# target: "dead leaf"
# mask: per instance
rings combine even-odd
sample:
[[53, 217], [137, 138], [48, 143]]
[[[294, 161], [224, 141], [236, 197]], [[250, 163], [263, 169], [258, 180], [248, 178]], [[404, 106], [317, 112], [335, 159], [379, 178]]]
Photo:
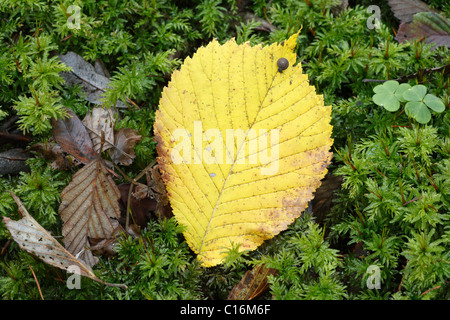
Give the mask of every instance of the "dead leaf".
[[[91, 112], [88, 112], [82, 122], [87, 128], [92, 141], [94, 150], [98, 153], [113, 147], [114, 143], [114, 122], [115, 124], [114, 115], [114, 111], [110, 108], [106, 108], [96, 107], [98, 108], [93, 108]], [[103, 149], [102, 147], [102, 134], [104, 138]]]
[[21, 172], [28, 172], [30, 169], [25, 161], [32, 156], [24, 150], [20, 148], [14, 148], [1, 152], [0, 153], [0, 175], [13, 175], [18, 174]]
[[122, 224], [125, 225], [126, 211], [129, 206], [132, 215], [131, 222], [142, 228], [146, 227], [149, 219], [151, 215], [151, 213], [155, 211], [157, 203], [156, 199], [152, 198], [151, 199], [148, 195], [137, 197], [133, 192], [130, 198], [130, 202], [128, 204], [128, 200], [130, 185], [129, 183], [117, 185], [121, 195], [120, 200], [120, 204], [122, 208], [123, 215]]
[[401, 23], [399, 29], [395, 38], [398, 42], [402, 43], [406, 41], [413, 41], [419, 39], [424, 39], [425, 43], [434, 44], [433, 48], [440, 46], [445, 46], [450, 47], [450, 21], [440, 14], [431, 12], [422, 12], [414, 15], [413, 23]]
[[227, 299], [230, 300], [251, 300], [259, 296], [267, 290], [269, 286], [267, 280], [267, 275], [276, 275], [278, 271], [275, 269], [267, 268], [263, 265], [259, 265], [250, 270], [248, 270], [240, 281], [232, 290], [229, 295]]
[[112, 284], [106, 283], [96, 277], [91, 268], [75, 257], [69, 252], [38, 223], [35, 220], [28, 212], [18, 197], [14, 194], [10, 192], [17, 205], [22, 218], [18, 221], [14, 221], [7, 217], [3, 217], [4, 224], [10, 232], [13, 238], [18, 244], [20, 248], [38, 257], [48, 264], [67, 271], [71, 267], [76, 266], [81, 275], [106, 285], [119, 286], [125, 288], [127, 286], [120, 284]]
[[124, 165], [126, 166], [130, 165], [135, 157], [134, 146], [140, 141], [142, 137], [136, 133], [136, 131], [130, 128], [122, 128], [115, 131], [114, 148], [110, 152], [111, 160], [116, 164]]
[[[82, 87], [87, 100], [92, 103], [101, 105], [101, 95], [105, 92], [108, 87], [109, 79], [105, 76], [97, 72], [93, 66], [76, 53], [70, 51], [64, 55], [59, 55], [60, 60], [68, 66], [72, 67], [73, 71], [67, 72], [61, 72], [61, 76], [63, 77], [67, 84], [71, 86], [78, 85]], [[122, 108], [126, 108], [127, 106], [119, 100], [116, 104], [117, 107]]]
[[421, 12], [436, 12], [438, 11], [430, 7], [422, 1], [418, 0], [388, 0], [388, 3], [395, 17], [401, 21], [407, 23], [412, 22], [415, 14]]
[[59, 120], [52, 119], [52, 132], [54, 138], [63, 149], [63, 150], [76, 158], [83, 163], [87, 164], [96, 159], [99, 155], [94, 151], [92, 142], [86, 128], [76, 115], [69, 108], [66, 111], [69, 117], [65, 119], [57, 119]]
[[247, 24], [253, 21], [261, 23], [260, 24], [260, 26], [256, 27], [255, 30], [269, 32], [274, 32], [279, 29], [278, 28], [265, 20], [255, 15], [251, 12], [247, 11], [243, 12], [241, 12], [240, 15], [242, 17], [243, 23]]
[[342, 176], [337, 176], [332, 174], [328, 174], [322, 181], [321, 186], [315, 191], [313, 199], [311, 205], [314, 216], [316, 222], [320, 224], [324, 222], [324, 221], [330, 213], [333, 205], [333, 200], [336, 198], [335, 193], [336, 191], [340, 190], [343, 179]]
[[65, 170], [78, 165], [82, 163], [72, 156], [67, 154], [61, 147], [60, 145], [51, 138], [47, 142], [43, 143], [37, 143], [31, 146], [28, 150], [37, 152], [41, 156], [46, 160], [51, 161], [50, 165], [53, 169], [58, 170]]
[[74, 174], [71, 181], [61, 193], [62, 200], [59, 209], [60, 214], [64, 224], [62, 231], [64, 237], [63, 241], [67, 250], [73, 254], [78, 255], [84, 260], [87, 265], [92, 266], [96, 264], [98, 259], [95, 258], [90, 250], [89, 239], [108, 239], [113, 237], [114, 230], [118, 225], [118, 220], [120, 217], [120, 209], [118, 201], [120, 193], [115, 183], [107, 173], [107, 169], [102, 159], [99, 157], [91, 162]]

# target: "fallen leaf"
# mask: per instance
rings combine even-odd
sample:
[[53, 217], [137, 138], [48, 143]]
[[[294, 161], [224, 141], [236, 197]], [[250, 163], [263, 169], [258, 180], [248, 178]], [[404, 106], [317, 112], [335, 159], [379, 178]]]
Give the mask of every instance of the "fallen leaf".
[[69, 109], [65, 110], [69, 116], [65, 119], [57, 119], [59, 120], [52, 119], [52, 131], [54, 139], [55, 139], [65, 152], [69, 153], [83, 163], [86, 164], [98, 158], [98, 153], [93, 148], [93, 144], [86, 128], [76, 115]]
[[21, 201], [15, 194], [11, 193], [12, 197], [18, 205], [18, 209], [22, 217], [19, 221], [14, 221], [7, 217], [3, 217], [4, 224], [10, 232], [13, 238], [18, 244], [20, 248], [36, 256], [48, 264], [67, 271], [75, 266], [81, 275], [106, 285], [119, 286], [125, 288], [127, 286], [120, 284], [112, 284], [106, 283], [101, 280], [92, 272], [91, 268], [75, 257], [69, 252], [54, 238], [31, 216], [23, 205]]
[[401, 23], [399, 29], [395, 38], [398, 42], [402, 43], [406, 41], [414, 41], [418, 39], [424, 39], [425, 43], [434, 44], [433, 48], [441, 46], [445, 46], [450, 48], [450, 20], [440, 14], [431, 12], [421, 12], [414, 15], [413, 23]]
[[337, 176], [332, 174], [328, 174], [322, 181], [321, 186], [315, 191], [313, 201], [312, 199], [311, 208], [315, 218], [315, 221], [320, 224], [324, 223], [325, 219], [330, 215], [332, 206], [335, 204], [333, 202], [336, 197], [335, 192], [341, 189], [342, 182], [343, 180], [342, 176]]
[[[142, 228], [146, 227], [152, 212], [154, 212], [157, 204], [157, 200], [147, 195], [138, 197], [133, 193], [130, 198], [130, 202], [128, 202], [130, 185], [129, 183], [117, 185], [121, 195], [120, 202], [124, 218], [126, 217], [126, 211], [129, 206], [132, 215], [131, 222], [132, 222]], [[125, 226], [125, 219], [120, 222]]]
[[1, 152], [0, 153], [0, 175], [15, 175], [21, 172], [26, 172], [30, 171], [30, 169], [26, 162], [26, 161], [32, 156], [23, 149], [19, 148], [14, 148]]
[[167, 196], [164, 184], [159, 172], [158, 166], [154, 166], [149, 169], [146, 169], [147, 185], [139, 183], [135, 184], [130, 195], [130, 183], [127, 183], [118, 185], [121, 195], [120, 202], [122, 209], [122, 224], [127, 225], [125, 220], [128, 206], [132, 214], [132, 222], [141, 227], [145, 227], [152, 213], [159, 218], [171, 218], [173, 215]]
[[[97, 73], [94, 67], [75, 52], [70, 51], [64, 55], [59, 55], [60, 60], [65, 64], [73, 69], [71, 72], [61, 72], [61, 76], [65, 79], [66, 83], [71, 86], [78, 85], [82, 87], [86, 97], [86, 100], [95, 104], [101, 105], [101, 101], [102, 95], [106, 90], [110, 81], [107, 77], [99, 73]], [[122, 101], [117, 101], [116, 106], [120, 108], [128, 108]]]
[[[95, 152], [99, 153], [110, 148], [114, 146], [114, 122], [115, 124], [114, 111], [110, 108], [106, 108], [98, 107], [92, 109], [92, 111], [88, 112], [82, 122], [88, 130], [90, 136], [93, 143], [93, 148]], [[102, 145], [102, 135], [104, 139], [103, 144], [103, 148], [101, 151]]]
[[118, 220], [120, 217], [120, 209], [118, 201], [120, 196], [120, 193], [115, 183], [109, 175], [103, 160], [99, 156], [97, 159], [92, 161], [74, 174], [71, 181], [64, 189], [61, 194], [61, 202], [59, 210], [63, 223], [62, 233], [64, 238], [63, 241], [67, 250], [73, 254], [80, 257], [88, 266], [92, 266], [96, 264], [98, 259], [91, 253], [89, 239], [108, 239], [113, 237], [115, 228], [118, 226]]
[[316, 94], [314, 86], [310, 86], [294, 51], [298, 33], [283, 42], [264, 47], [260, 45], [252, 47], [248, 42], [238, 46], [235, 41], [231, 40], [222, 45], [216, 40], [201, 48], [190, 58], [186, 59], [180, 69], [174, 72], [168, 86], [164, 88], [154, 123], [155, 138], [157, 142], [158, 161], [172, 210], [179, 224], [185, 227], [184, 235], [189, 246], [197, 255], [203, 266], [213, 266], [223, 262], [226, 249], [238, 244], [241, 251], [255, 250], [264, 240], [269, 239], [288, 227], [305, 209], [326, 173], [333, 154], [329, 151], [332, 144], [331, 106], [324, 106], [323, 96]]
[[112, 160], [115, 164], [125, 165], [126, 166], [130, 165], [135, 157], [134, 146], [140, 141], [142, 137], [136, 133], [135, 129], [127, 128], [122, 128], [115, 131], [114, 138], [114, 148], [110, 152], [110, 156]]
[[246, 11], [240, 13], [241, 18], [242, 16], [243, 23], [247, 24], [253, 21], [261, 23], [260, 24], [260, 26], [256, 27], [255, 30], [269, 32], [274, 32], [279, 29], [278, 28], [265, 20], [255, 15], [252, 12]]
[[268, 268], [263, 265], [258, 265], [251, 270], [248, 270], [237, 285], [233, 287], [227, 299], [228, 300], [251, 300], [256, 298], [265, 292], [269, 287], [267, 279], [268, 275], [277, 275], [278, 273], [277, 269]]
[[412, 22], [415, 14], [421, 12], [436, 12], [438, 11], [430, 7], [422, 1], [418, 0], [388, 0], [388, 3], [395, 17], [401, 21], [407, 23]]
[[58, 170], [66, 170], [70, 168], [81, 164], [81, 162], [76, 159], [72, 156], [67, 154], [66, 153], [57, 142], [50, 138], [47, 142], [43, 143], [37, 143], [29, 147], [28, 151], [35, 151], [46, 160], [51, 161], [50, 165], [53, 169]]

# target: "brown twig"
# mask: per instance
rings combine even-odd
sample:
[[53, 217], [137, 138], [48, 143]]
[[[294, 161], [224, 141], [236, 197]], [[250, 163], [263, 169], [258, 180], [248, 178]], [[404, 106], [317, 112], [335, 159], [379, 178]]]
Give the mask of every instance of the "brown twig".
[[40, 286], [36, 276], [31, 266], [31, 265], [28, 264], [29, 267], [32, 273], [38, 288], [40, 295], [42, 300], [44, 300]]
[[130, 205], [131, 201], [131, 197], [134, 185], [138, 185], [139, 183], [138, 182], [140, 178], [142, 178], [145, 173], [155, 165], [156, 161], [157, 160], [154, 160], [143, 170], [133, 179], [129, 178], [118, 166], [114, 165], [126, 180], [130, 181], [130, 186], [128, 194], [127, 204], [126, 215], [125, 230], [128, 230], [129, 224], [129, 218], [131, 211]]
[[425, 291], [421, 294], [422, 296], [428, 293], [433, 290], [435, 290], [441, 288], [440, 284], [439, 286], [434, 287], [429, 289]]

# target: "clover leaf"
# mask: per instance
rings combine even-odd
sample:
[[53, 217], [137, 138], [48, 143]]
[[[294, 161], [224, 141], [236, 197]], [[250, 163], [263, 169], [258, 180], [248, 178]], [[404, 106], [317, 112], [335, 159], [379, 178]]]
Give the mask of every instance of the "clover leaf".
[[389, 111], [396, 111], [399, 109], [400, 105], [399, 99], [395, 96], [395, 92], [399, 86], [399, 82], [391, 80], [385, 82], [381, 85], [376, 86], [373, 90], [375, 93], [373, 100], [377, 105], [382, 106]]
[[394, 80], [390, 80], [385, 82], [381, 85], [376, 86], [373, 90], [375, 93], [373, 100], [377, 105], [382, 106], [387, 110], [392, 112], [397, 111], [400, 107], [400, 102], [406, 102], [403, 97], [403, 93], [410, 88], [410, 85], [406, 83], [400, 84]]
[[397, 111], [400, 107], [400, 103], [406, 103], [405, 107], [405, 111], [407, 115], [414, 118], [418, 122], [423, 124], [429, 122], [431, 118], [431, 113], [429, 109], [439, 113], [445, 111], [445, 105], [439, 98], [431, 94], [427, 94], [427, 88], [423, 85], [416, 85], [412, 87], [407, 83], [400, 84], [394, 80], [389, 80], [380, 85], [376, 86], [373, 90], [375, 93], [373, 100], [377, 105], [382, 106], [387, 110], [393, 112]]
[[420, 123], [424, 124], [430, 121], [431, 117], [430, 109], [434, 111], [439, 113], [445, 111], [445, 106], [441, 100], [435, 96], [431, 94], [427, 94], [427, 88], [423, 85], [416, 85], [408, 89], [403, 92], [403, 97], [407, 102], [405, 106], [405, 110], [408, 115], [413, 117]]

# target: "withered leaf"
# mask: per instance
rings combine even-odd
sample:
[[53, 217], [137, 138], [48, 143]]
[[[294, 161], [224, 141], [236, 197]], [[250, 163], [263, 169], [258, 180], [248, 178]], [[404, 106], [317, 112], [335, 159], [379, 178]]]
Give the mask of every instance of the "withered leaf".
[[115, 131], [114, 148], [110, 151], [110, 155], [113, 162], [117, 164], [126, 165], [124, 166], [130, 165], [135, 157], [134, 146], [141, 140], [141, 136], [137, 134], [135, 130], [130, 128], [122, 128]]
[[413, 21], [413, 17], [416, 13], [423, 12], [437, 12], [436, 10], [428, 6], [427, 4], [420, 0], [388, 0], [388, 3], [395, 17], [402, 22], [408, 23]]
[[97, 263], [97, 259], [93, 255], [90, 249], [89, 239], [97, 238], [108, 239], [113, 237], [113, 233], [120, 217], [120, 209], [118, 201], [120, 193], [115, 183], [107, 173], [107, 168], [102, 159], [98, 157], [74, 174], [71, 181], [61, 193], [62, 200], [59, 209], [60, 214], [64, 224], [62, 231], [64, 237], [63, 241], [67, 250], [73, 254], [78, 255], [85, 261], [87, 265], [91, 266]]
[[244, 275], [240, 281], [232, 290], [229, 295], [227, 299], [230, 300], [251, 300], [259, 296], [268, 289], [267, 275], [277, 275], [277, 269], [268, 268], [263, 265], [259, 265], [248, 271]]
[[43, 143], [37, 143], [29, 147], [29, 151], [34, 151], [41, 155], [45, 160], [51, 161], [50, 166], [55, 170], [66, 170], [74, 166], [81, 164], [77, 159], [70, 155], [67, 155], [65, 151], [61, 147], [60, 145], [51, 138], [47, 142]]
[[445, 46], [450, 47], [450, 20], [440, 14], [431, 12], [421, 12], [414, 15], [414, 20], [410, 23], [401, 23], [395, 39], [401, 43], [405, 41], [413, 41], [419, 39], [424, 39], [425, 43], [434, 44], [433, 48], [440, 46]]
[[28, 212], [20, 200], [15, 194], [11, 193], [12, 197], [18, 205], [18, 209], [22, 217], [19, 221], [14, 221], [7, 217], [3, 217], [4, 224], [10, 232], [13, 238], [22, 249], [38, 257], [48, 264], [67, 271], [71, 267], [76, 266], [80, 275], [87, 277], [99, 282], [107, 285], [120, 286], [126, 288], [126, 285], [116, 284], [109, 284], [104, 282], [94, 275], [91, 269], [81, 261], [75, 257], [69, 252], [38, 223]]
[[14, 148], [1, 152], [0, 153], [0, 175], [13, 175], [18, 174], [21, 172], [26, 172], [30, 170], [27, 164], [26, 160], [32, 156], [23, 149], [19, 148]]
[[93, 144], [85, 126], [77, 116], [69, 109], [67, 109], [68, 118], [64, 119], [57, 119], [59, 120], [52, 119], [52, 131], [54, 138], [63, 149], [63, 150], [76, 158], [83, 163], [86, 164], [99, 157], [93, 148]]
[[[70, 51], [64, 55], [59, 55], [60, 60], [68, 66], [72, 67], [72, 71], [68, 72], [61, 72], [61, 75], [69, 86], [80, 85], [83, 90], [88, 101], [95, 104], [101, 104], [101, 95], [105, 92], [108, 87], [109, 79], [102, 74], [98, 73], [92, 65], [76, 53]], [[122, 101], [117, 101], [116, 107], [125, 108], [127, 107]]]
[[157, 200], [147, 195], [142, 196], [138, 198], [133, 192], [128, 203], [130, 184], [128, 183], [118, 185], [118, 190], [119, 188], [121, 194], [120, 203], [123, 209], [124, 214], [124, 218], [125, 218], [127, 207], [129, 207], [131, 214], [131, 222], [132, 222], [142, 228], [144, 228], [147, 224], [148, 218], [150, 217], [151, 213], [155, 211], [157, 204]]
[[[96, 107], [98, 108], [93, 108], [91, 112], [88, 112], [82, 122], [87, 128], [92, 141], [94, 150], [98, 153], [113, 147], [114, 143], [114, 111], [109, 108], [104, 108]], [[102, 146], [102, 134], [104, 138], [103, 147]]]

